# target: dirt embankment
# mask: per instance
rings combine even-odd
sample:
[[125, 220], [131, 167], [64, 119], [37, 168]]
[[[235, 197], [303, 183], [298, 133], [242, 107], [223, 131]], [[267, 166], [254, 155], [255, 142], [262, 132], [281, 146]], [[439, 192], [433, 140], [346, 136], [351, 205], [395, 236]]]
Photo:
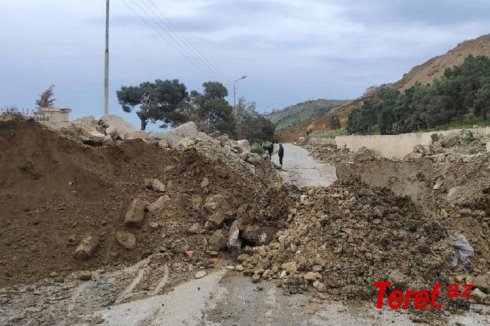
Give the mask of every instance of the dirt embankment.
[[[276, 228], [281, 226], [281, 214], [287, 210], [287, 198], [283, 191], [272, 187], [275, 181], [272, 167], [266, 162], [255, 165], [255, 173], [241, 174], [218, 158], [213, 159], [192, 148], [181, 150], [167, 149], [139, 140], [129, 140], [108, 146], [92, 147], [66, 139], [32, 121], [0, 121], [0, 214], [0, 287], [21, 282], [30, 282], [79, 270], [90, 270], [135, 262], [153, 253], [166, 252], [188, 263], [209, 259], [207, 252], [218, 248], [211, 248], [210, 240], [218, 228], [225, 237], [234, 219], [238, 221], [242, 230], [247, 226]], [[152, 204], [160, 198], [161, 202], [155, 210], [147, 211], [142, 226], [125, 225], [125, 215], [135, 197]], [[87, 234], [100, 239], [97, 249], [89, 260], [74, 259], [74, 251]], [[134, 249], [127, 249], [115, 238], [118, 231], [133, 234], [136, 240]], [[164, 193], [145, 187], [145, 178], [156, 178], [165, 185]], [[174, 245], [184, 237], [187, 243], [185, 248], [194, 252], [189, 260]], [[210, 217], [216, 218], [218, 225], [209, 226]], [[223, 237], [214, 237], [215, 242], [223, 241]], [[216, 200], [227, 204], [221, 205]]]

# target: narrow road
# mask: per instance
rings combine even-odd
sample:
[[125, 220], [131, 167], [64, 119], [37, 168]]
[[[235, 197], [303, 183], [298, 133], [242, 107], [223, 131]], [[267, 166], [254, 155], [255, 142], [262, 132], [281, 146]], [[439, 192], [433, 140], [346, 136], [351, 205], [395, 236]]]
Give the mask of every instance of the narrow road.
[[[281, 172], [283, 179], [286, 183], [292, 183], [299, 187], [318, 186], [327, 187], [334, 183], [337, 178], [335, 167], [315, 160], [310, 156], [307, 150], [299, 146], [291, 144], [283, 144], [284, 148], [283, 170]], [[277, 152], [279, 146], [275, 146], [275, 152], [272, 159], [274, 163], [279, 164], [279, 158]]]

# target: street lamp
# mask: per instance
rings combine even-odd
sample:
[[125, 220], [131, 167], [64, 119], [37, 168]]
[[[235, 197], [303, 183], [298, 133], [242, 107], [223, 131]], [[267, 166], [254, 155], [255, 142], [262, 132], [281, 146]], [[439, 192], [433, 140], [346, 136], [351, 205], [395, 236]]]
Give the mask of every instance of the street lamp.
[[234, 105], [236, 111], [236, 84], [237, 82], [246, 78], [247, 78], [247, 75], [245, 75], [241, 77], [234, 81]]

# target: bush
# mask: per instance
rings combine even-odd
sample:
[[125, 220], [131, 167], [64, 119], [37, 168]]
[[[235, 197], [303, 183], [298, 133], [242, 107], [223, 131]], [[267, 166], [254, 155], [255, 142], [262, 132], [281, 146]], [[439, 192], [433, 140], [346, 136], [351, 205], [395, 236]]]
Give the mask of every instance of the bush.
[[251, 153], [256, 153], [254, 154], [262, 155], [266, 153], [263, 147], [257, 143], [254, 143], [251, 148]]
[[464, 144], [468, 144], [476, 140], [476, 139], [472, 131], [468, 130], [464, 130], [460, 138], [462, 143]]

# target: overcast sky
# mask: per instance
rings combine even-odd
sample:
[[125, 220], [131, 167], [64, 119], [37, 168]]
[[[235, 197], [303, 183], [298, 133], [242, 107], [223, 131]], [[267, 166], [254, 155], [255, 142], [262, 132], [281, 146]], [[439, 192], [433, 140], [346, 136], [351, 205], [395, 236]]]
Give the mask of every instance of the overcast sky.
[[[413, 66], [446, 52], [461, 42], [490, 32], [490, 2], [486, 0], [284, 0], [265, 1], [244, 0], [111, 0], [111, 26], [110, 111], [137, 124], [137, 117], [122, 112], [117, 102], [116, 91], [123, 85], [136, 85], [144, 81], [157, 79], [180, 79], [190, 89], [200, 89], [203, 82], [210, 80], [221, 80], [233, 94], [233, 80], [245, 74], [249, 77], [238, 82], [238, 95], [257, 102], [259, 111], [282, 107], [309, 99], [352, 99], [358, 97], [371, 85], [396, 81]], [[103, 110], [103, 70], [105, 0], [0, 0], [0, 107], [14, 105], [32, 109], [39, 93], [50, 85], [55, 84], [56, 105], [73, 109], [72, 118], [88, 115], [100, 116]]]

